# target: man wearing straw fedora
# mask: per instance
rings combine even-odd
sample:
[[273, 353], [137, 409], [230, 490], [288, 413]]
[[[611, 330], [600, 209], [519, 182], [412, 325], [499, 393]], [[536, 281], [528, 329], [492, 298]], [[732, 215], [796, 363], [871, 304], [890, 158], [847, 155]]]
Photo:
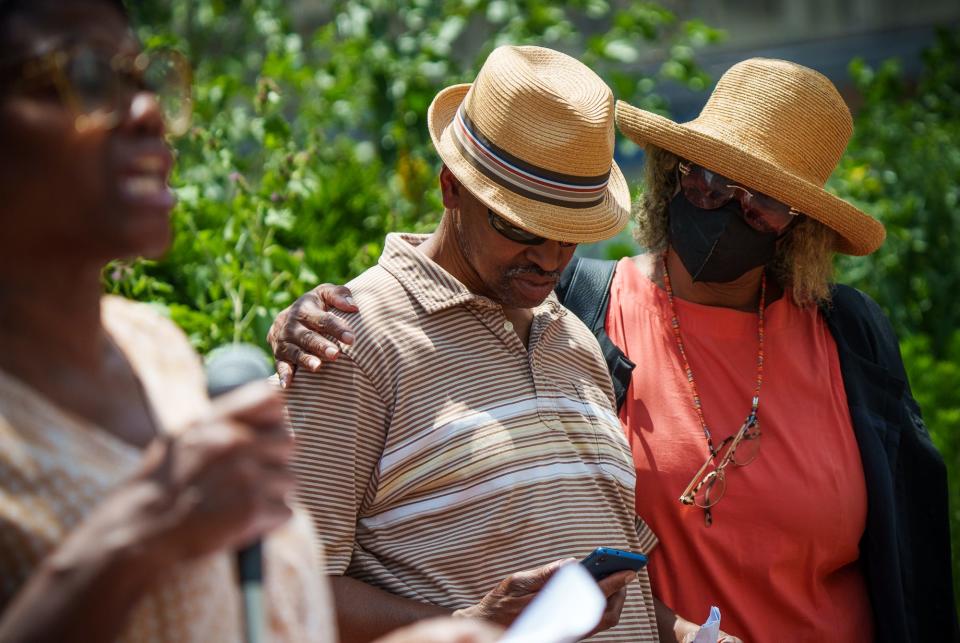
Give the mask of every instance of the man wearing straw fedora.
[[[610, 90], [593, 72], [567, 55], [537, 47], [500, 47], [489, 56], [474, 83], [443, 89], [428, 110], [428, 128], [444, 165], [439, 177], [445, 211], [439, 227], [429, 236], [389, 234], [379, 263], [349, 284], [357, 305], [341, 315], [357, 336], [338, 359], [316, 373], [302, 373], [288, 389], [289, 418], [296, 435], [301, 496], [323, 537], [344, 640], [365, 640], [411, 621], [450, 611], [509, 624], [562, 562], [583, 557], [600, 545], [643, 553], [655, 545], [655, 536], [633, 513], [634, 475], [629, 447], [614, 411], [612, 389], [598, 345], [583, 323], [560, 306], [552, 292], [577, 243], [598, 241], [616, 235], [627, 222], [629, 199], [626, 181], [614, 161], [614, 101]], [[656, 641], [658, 633], [647, 573], [616, 572], [599, 583], [609, 600], [597, 640]]]

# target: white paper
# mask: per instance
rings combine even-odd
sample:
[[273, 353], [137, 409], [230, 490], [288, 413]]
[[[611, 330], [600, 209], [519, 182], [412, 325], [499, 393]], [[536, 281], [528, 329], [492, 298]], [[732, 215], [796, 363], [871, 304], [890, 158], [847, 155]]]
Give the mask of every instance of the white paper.
[[707, 620], [698, 631], [692, 643], [717, 643], [719, 636], [721, 615], [719, 609], [715, 606], [711, 606]]
[[578, 563], [571, 563], [563, 566], [554, 574], [537, 596], [518, 617], [501, 639], [499, 643], [571, 643], [578, 640], [595, 628], [602, 616], [606, 605], [606, 600], [593, 577]]

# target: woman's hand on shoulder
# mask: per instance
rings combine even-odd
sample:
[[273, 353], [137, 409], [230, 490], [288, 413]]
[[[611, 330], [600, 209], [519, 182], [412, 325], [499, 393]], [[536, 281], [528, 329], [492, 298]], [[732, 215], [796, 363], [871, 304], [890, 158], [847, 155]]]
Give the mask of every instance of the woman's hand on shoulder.
[[340, 348], [337, 342], [352, 344], [355, 338], [351, 328], [343, 320], [328, 311], [334, 309], [350, 313], [359, 311], [351, 296], [351, 292], [347, 287], [328, 284], [321, 284], [301, 297], [277, 316], [268, 333], [267, 338], [275, 357], [280, 384], [285, 388], [292, 382], [296, 369], [300, 367], [316, 373], [325, 361], [333, 361], [340, 355]]

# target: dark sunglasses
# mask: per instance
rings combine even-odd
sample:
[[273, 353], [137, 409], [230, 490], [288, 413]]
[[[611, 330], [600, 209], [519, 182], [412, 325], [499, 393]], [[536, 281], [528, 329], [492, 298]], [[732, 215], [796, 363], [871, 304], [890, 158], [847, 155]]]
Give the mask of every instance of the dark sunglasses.
[[720, 208], [735, 198], [739, 200], [744, 220], [753, 228], [762, 232], [772, 232], [778, 235], [784, 235], [803, 215], [792, 207], [762, 193], [747, 188], [719, 174], [683, 159], [678, 165], [679, 180], [685, 198], [695, 206], [709, 210]]
[[[549, 240], [534, 234], [513, 225], [498, 215], [488, 208], [488, 219], [491, 227], [504, 237], [516, 243], [527, 245], [541, 245]], [[572, 242], [562, 242], [558, 242], [561, 247], [570, 247], [578, 245]]]

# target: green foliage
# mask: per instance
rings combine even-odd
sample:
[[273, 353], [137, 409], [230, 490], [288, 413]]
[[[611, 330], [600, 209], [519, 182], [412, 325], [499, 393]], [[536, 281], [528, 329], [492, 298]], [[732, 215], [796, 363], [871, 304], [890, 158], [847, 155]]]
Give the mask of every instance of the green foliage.
[[649, 48], [668, 47], [670, 54], [659, 75], [699, 88], [707, 79], [693, 62], [693, 48], [719, 39], [720, 34], [698, 22], [679, 23], [668, 10], [650, 2], [619, 3], [616, 12], [606, 0], [579, 0], [559, 5], [542, 0], [340, 0], [326, 4], [329, 19], [312, 35], [299, 34], [281, 0], [139, 2], [135, 15], [147, 45], [174, 45], [187, 53], [196, 65], [194, 129], [178, 143], [176, 241], [163, 261], [113, 265], [106, 273], [108, 288], [119, 293], [164, 304], [202, 352], [228, 341], [244, 340], [262, 344], [273, 315], [319, 281], [343, 282], [375, 262], [387, 231], [432, 229], [442, 211], [436, 187], [438, 163], [424, 122], [428, 106], [440, 88], [472, 79], [487, 54], [497, 45], [536, 43], [570, 52], [599, 72], [619, 97], [661, 112], [665, 105], [652, 91], [655, 80], [629, 67]]
[[952, 335], [941, 359], [935, 358], [928, 335], [910, 335], [902, 341], [901, 346], [913, 393], [923, 412], [925, 421], [935, 444], [943, 455], [948, 469], [949, 492], [951, 511], [951, 533], [953, 549], [953, 565], [954, 589], [958, 609], [960, 613], [960, 403], [957, 393], [960, 388], [960, 329]]
[[860, 287], [876, 299], [889, 315], [901, 339], [901, 347], [915, 397], [920, 404], [929, 431], [947, 463], [950, 486], [955, 593], [960, 610], [960, 381], [960, 310], [955, 298], [960, 289], [960, 257], [955, 236], [960, 228], [960, 44], [960, 31], [942, 32], [924, 55], [924, 69], [914, 88], [907, 85], [895, 60], [873, 69], [856, 59], [849, 67], [864, 101], [855, 121], [855, 136], [830, 185], [840, 196], [855, 203], [884, 222], [889, 236], [882, 248], [869, 257], [844, 259], [840, 261], [841, 281]]
[[[298, 32], [283, 0], [151, 0], [136, 3], [135, 16], [147, 46], [175, 45], [190, 56], [196, 66], [194, 129], [176, 144], [179, 161], [174, 180], [180, 200], [174, 214], [175, 243], [163, 260], [113, 264], [104, 274], [108, 290], [164, 306], [202, 352], [237, 339], [262, 344], [273, 315], [319, 281], [343, 282], [375, 262], [388, 230], [431, 230], [441, 212], [435, 182], [439, 162], [430, 143], [424, 117], [432, 97], [444, 86], [469, 80], [495, 45], [533, 43], [568, 51], [596, 70], [622, 99], [651, 110], [666, 111], [654, 91], [655, 79], [638, 71], [645, 54], [654, 47], [669, 54], [657, 74], [697, 89], [710, 83], [693, 61], [694, 48], [718, 40], [721, 34], [696, 21], [681, 23], [657, 2], [578, 0], [560, 4], [539, 0], [334, 0], [324, 4], [326, 21], [312, 34]], [[830, 188], [882, 219], [890, 236], [875, 255], [841, 261], [841, 280], [867, 290], [887, 310], [903, 340], [905, 361], [932, 435], [951, 469], [955, 580], [960, 583], [960, 407], [956, 394], [960, 381], [960, 309], [951, 299], [960, 289], [960, 256], [952, 239], [960, 223], [960, 33], [944, 34], [926, 55], [924, 71], [915, 88], [907, 86], [894, 62], [875, 70], [855, 60], [850, 69], [865, 100], [856, 120], [856, 134]], [[631, 244], [612, 244], [604, 251], [612, 259], [632, 252]]]
[[849, 67], [864, 101], [856, 120], [854, 138], [831, 184], [837, 193], [880, 219], [887, 227], [888, 237], [882, 249], [869, 257], [846, 260], [840, 264], [844, 280], [865, 290], [884, 306], [901, 336], [917, 332], [930, 336], [933, 354], [944, 357], [954, 330], [960, 327], [960, 308], [953, 299], [960, 290], [960, 255], [957, 251], [956, 235], [960, 224], [960, 75], [960, 31], [940, 33], [935, 45], [924, 53], [924, 69], [914, 89], [907, 85], [895, 60], [873, 69], [856, 59]]

